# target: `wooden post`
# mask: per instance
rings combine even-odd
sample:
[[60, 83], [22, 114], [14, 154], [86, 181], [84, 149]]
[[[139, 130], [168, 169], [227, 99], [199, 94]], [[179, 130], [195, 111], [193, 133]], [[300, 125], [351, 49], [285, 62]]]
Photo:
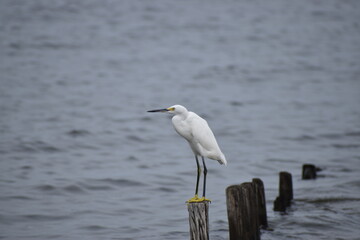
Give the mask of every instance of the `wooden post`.
[[243, 183], [240, 185], [234, 185], [230, 186], [226, 189], [227, 203], [227, 207], [229, 226], [229, 230], [230, 240], [260, 240], [260, 234], [258, 218], [255, 197], [254, 188], [252, 183]]
[[280, 197], [283, 197], [287, 206], [289, 206], [291, 205], [291, 201], [293, 198], [293, 190], [292, 181], [292, 177], [291, 173], [285, 172], [280, 172], [279, 177], [280, 175], [280, 185], [279, 183], [280, 188], [279, 191]]
[[265, 194], [263, 181], [262, 180], [258, 178], [254, 178], [252, 182], [254, 187], [256, 201], [258, 213], [258, 218], [259, 226], [264, 229], [266, 229], [268, 226], [267, 218], [266, 205]]
[[280, 172], [279, 175], [280, 178], [279, 183], [279, 195], [274, 202], [274, 211], [285, 211], [287, 207], [291, 205], [291, 201], [293, 198], [292, 178], [291, 174], [287, 172]]
[[302, 168], [302, 178], [303, 180], [310, 179], [316, 179], [316, 173], [317, 169], [316, 169], [315, 165], [311, 164], [304, 164]]
[[209, 220], [208, 216], [209, 202], [207, 201], [203, 201], [205, 202], [188, 203], [189, 220], [190, 228], [190, 239], [193, 240], [208, 240], [209, 238]]
[[274, 211], [285, 212], [286, 210], [286, 205], [284, 201], [284, 199], [279, 196], [275, 199], [274, 204], [274, 209], [273, 209]]

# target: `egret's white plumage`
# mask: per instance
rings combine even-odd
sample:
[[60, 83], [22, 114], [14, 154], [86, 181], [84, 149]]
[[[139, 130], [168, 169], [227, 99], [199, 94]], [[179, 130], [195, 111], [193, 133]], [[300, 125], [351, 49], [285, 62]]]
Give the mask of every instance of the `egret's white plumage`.
[[[206, 201], [209, 199], [205, 199], [206, 179], [207, 169], [205, 164], [204, 157], [211, 159], [216, 160], [221, 164], [227, 164], [226, 158], [220, 149], [214, 135], [207, 122], [202, 118], [195, 113], [187, 110], [184, 106], [179, 105], [175, 105], [165, 109], [151, 110], [147, 112], [167, 112], [173, 114], [172, 121], [174, 127], [177, 133], [181, 136], [185, 138], [188, 142], [195, 156], [196, 161], [198, 170], [197, 180], [195, 193], [195, 197], [190, 199], [188, 202], [193, 202]], [[198, 191], [199, 179], [201, 171], [199, 163], [198, 156], [201, 156], [203, 164], [204, 170], [204, 174], [203, 197], [198, 199]]]
[[227, 162], [224, 155], [221, 151], [218, 145], [214, 135], [212, 131], [208, 125], [207, 121], [196, 114], [196, 113], [189, 111], [184, 107], [180, 105], [175, 105], [167, 109], [175, 109], [169, 112], [174, 114], [172, 121], [174, 127], [177, 133], [186, 139], [195, 155], [202, 156], [210, 159], [217, 160], [221, 164], [227, 164]]

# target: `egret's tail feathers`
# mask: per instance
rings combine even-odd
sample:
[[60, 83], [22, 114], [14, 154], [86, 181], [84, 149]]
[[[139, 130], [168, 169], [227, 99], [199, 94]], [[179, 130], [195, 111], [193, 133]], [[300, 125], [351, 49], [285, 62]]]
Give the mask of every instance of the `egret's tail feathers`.
[[223, 153], [221, 156], [221, 160], [218, 160], [218, 161], [222, 166], [224, 163], [225, 167], [227, 165], [227, 161]]

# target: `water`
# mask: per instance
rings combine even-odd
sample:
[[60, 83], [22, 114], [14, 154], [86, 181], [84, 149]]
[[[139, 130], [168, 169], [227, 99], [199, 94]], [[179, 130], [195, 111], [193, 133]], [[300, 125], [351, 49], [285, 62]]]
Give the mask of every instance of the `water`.
[[[265, 183], [269, 224], [274, 231], [263, 232], [261, 239], [359, 239], [360, 205], [360, 70], [360, 40], [359, 1], [232, 1], [170, 1], [166, 0], [146, 1], [82, 1], [0, 0], [0, 7], [0, 117], [0, 239], [188, 239], [188, 221], [185, 201], [193, 195], [196, 174], [195, 161], [186, 142], [177, 136], [167, 115], [145, 113], [150, 109], [167, 107], [176, 104], [183, 104], [208, 120], [229, 163], [227, 168], [214, 161], [208, 161], [208, 197], [212, 199], [210, 210], [210, 239], [228, 239], [225, 187], [260, 177]], [[295, 202], [287, 214], [273, 213], [272, 202], [278, 195], [278, 171], [290, 171], [293, 175]], [[311, 162], [323, 169], [316, 181], [301, 181], [301, 165]]]

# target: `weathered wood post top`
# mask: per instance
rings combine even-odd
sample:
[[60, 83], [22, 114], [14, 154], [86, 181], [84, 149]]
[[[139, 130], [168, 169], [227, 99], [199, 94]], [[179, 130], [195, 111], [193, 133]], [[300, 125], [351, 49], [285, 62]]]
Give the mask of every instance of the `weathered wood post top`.
[[208, 212], [209, 208], [209, 201], [203, 201], [201, 202], [197, 202], [189, 203], [187, 204], [188, 208], [189, 215], [190, 235], [190, 239], [193, 240], [208, 240], [209, 238], [209, 216]]

